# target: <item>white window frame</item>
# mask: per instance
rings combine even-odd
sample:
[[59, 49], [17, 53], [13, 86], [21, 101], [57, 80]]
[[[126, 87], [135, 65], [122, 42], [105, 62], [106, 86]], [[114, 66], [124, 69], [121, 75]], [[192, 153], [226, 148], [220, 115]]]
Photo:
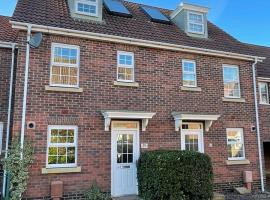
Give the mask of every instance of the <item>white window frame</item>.
[[[48, 126], [47, 139], [47, 145], [46, 162], [46, 168], [68, 168], [77, 167], [77, 159], [78, 155], [77, 151], [78, 147], [78, 126], [70, 125], [50, 125]], [[49, 147], [74, 147], [75, 144], [75, 163], [69, 164], [48, 164], [49, 152]], [[51, 130], [54, 129], [73, 129], [74, 131], [74, 144], [64, 143], [65, 144], [57, 143], [51, 143]]]
[[[190, 11], [188, 11], [187, 14], [188, 31], [190, 33], [201, 34], [201, 35], [205, 34], [205, 25], [204, 14], [202, 13]], [[202, 16], [202, 23], [199, 23], [195, 22], [190, 19], [190, 14], [198, 15]], [[191, 30], [190, 25], [190, 24], [201, 25], [202, 25], [202, 32], [195, 31]]]
[[[51, 48], [51, 58], [50, 75], [50, 86], [62, 87], [71, 88], [79, 88], [79, 84], [80, 78], [79, 76], [80, 72], [80, 47], [75, 45], [64, 44], [58, 43], [52, 43]], [[73, 85], [59, 84], [53, 84], [52, 81], [52, 67], [54, 66], [71, 67], [77, 67], [77, 79], [78, 77], [77, 85]], [[54, 62], [55, 48], [58, 47], [63, 48], [76, 49], [77, 51], [77, 64], [70, 64], [58, 62]]]
[[224, 68], [232, 68], [237, 69], [237, 75], [239, 86], [239, 96], [226, 96], [225, 94], [225, 90], [224, 92], [224, 96], [225, 98], [236, 99], [240, 99], [241, 97], [241, 90], [240, 75], [240, 71], [239, 66], [235, 65], [223, 64], [222, 68], [223, 72], [223, 89], [225, 89], [225, 82], [224, 77], [225, 79], [224, 72]]
[[[196, 61], [192, 60], [183, 59], [182, 62], [182, 78], [183, 86], [186, 87], [197, 87], [197, 70]], [[184, 76], [185, 74], [194, 75], [195, 75], [195, 85], [185, 85], [184, 82]], [[184, 66], [185, 63], [190, 63], [194, 64], [194, 73], [186, 72], [185, 73]]]
[[[132, 52], [121, 51], [117, 51], [117, 81], [120, 82], [125, 82], [130, 83], [135, 82], [135, 64], [134, 53]], [[125, 68], [129, 68], [133, 69], [133, 73], [132, 80], [123, 80], [118, 78], [119, 71], [119, 67]], [[131, 56], [132, 58], [132, 65], [126, 65], [120, 64], [120, 55], [124, 55]]]
[[0, 122], [0, 156], [2, 153], [2, 145], [4, 133], [4, 123], [2, 122]]
[[[85, 0], [75, 0], [75, 12], [78, 14], [86, 15], [89, 16], [98, 17], [98, 0], [95, 1], [97, 2], [93, 2]], [[83, 12], [78, 10], [78, 5], [79, 3], [88, 5], [93, 6], [97, 7], [96, 8], [96, 12], [95, 14], [91, 13]]]
[[[269, 104], [269, 89], [268, 91], [269, 84], [266, 82], [259, 82], [259, 86], [260, 100], [260, 104], [270, 105]], [[262, 99], [262, 94], [261, 87], [262, 85], [266, 85], [267, 87], [266, 86], [267, 98], [267, 102], [264, 102], [262, 101], [263, 97]]]
[[243, 128], [226, 128], [227, 145], [227, 153], [228, 151], [228, 145], [235, 144], [237, 143], [230, 143], [228, 140], [228, 132], [231, 131], [240, 131], [241, 135], [242, 143], [241, 143], [243, 146], [243, 157], [236, 158], [232, 157], [229, 157], [228, 155], [228, 160], [234, 161], [234, 160], [238, 161], [236, 160], [244, 160], [246, 159], [245, 150], [244, 134], [244, 132]]
[[[203, 123], [189, 122], [185, 122], [181, 124], [181, 150], [186, 150], [185, 145], [185, 136], [188, 135], [198, 135], [198, 152], [203, 153], [204, 153], [204, 128]], [[183, 130], [182, 125], [186, 125], [184, 124], [199, 124], [201, 127], [201, 129], [184, 129]]]

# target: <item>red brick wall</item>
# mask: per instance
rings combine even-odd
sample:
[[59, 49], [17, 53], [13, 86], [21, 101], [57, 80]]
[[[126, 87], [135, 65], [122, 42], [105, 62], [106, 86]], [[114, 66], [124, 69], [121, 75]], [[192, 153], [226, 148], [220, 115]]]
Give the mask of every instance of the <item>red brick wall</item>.
[[[35, 141], [35, 161], [31, 169], [31, 174], [27, 191], [25, 196], [32, 197], [48, 196], [50, 192], [50, 182], [54, 180], [60, 180], [64, 182], [64, 189], [65, 193], [77, 192], [87, 189], [93, 180], [97, 180], [104, 190], [110, 190], [111, 142], [110, 132], [104, 132], [104, 120], [101, 114], [101, 110], [130, 110], [149, 111], [158, 113], [149, 122], [146, 132], [141, 132], [140, 137], [141, 142], [149, 143], [149, 150], [162, 149], [180, 149], [180, 132], [175, 132], [174, 121], [171, 115], [172, 111], [196, 113], [221, 114], [220, 120], [214, 122], [209, 132], [204, 134], [205, 152], [211, 156], [213, 162], [215, 177], [215, 183], [225, 184], [231, 182], [242, 182], [242, 171], [251, 169], [254, 173], [254, 180], [259, 181], [257, 141], [255, 133], [251, 132], [251, 126], [255, 124], [255, 116], [252, 83], [252, 70], [251, 63], [237, 60], [146, 48], [71, 38], [45, 35], [40, 49], [31, 49], [31, 55], [29, 79], [29, 88], [27, 106], [27, 121], [36, 121], [36, 130], [27, 130], [26, 135]], [[72, 118], [73, 123], [79, 126], [78, 141], [78, 163], [82, 168], [82, 172], [76, 174], [42, 175], [41, 170], [46, 164], [47, 125], [54, 123], [52, 117]], [[81, 53], [80, 80], [80, 86], [84, 89], [83, 93], [77, 93], [51, 92], [45, 91], [45, 86], [49, 84], [51, 42], [79, 45]], [[227, 166], [225, 162], [227, 159], [226, 128], [244, 128], [246, 156], [250, 161], [251, 165]], [[114, 86], [113, 83], [116, 79], [116, 60], [117, 50], [133, 51], [135, 55], [135, 73], [136, 81], [141, 85], [137, 88]], [[222, 66], [224, 64], [240, 65], [241, 92], [247, 103], [230, 103], [222, 101], [223, 93], [223, 83]], [[181, 59], [194, 59], [197, 63], [198, 86], [202, 88], [202, 92], [195, 92], [181, 91]], [[25, 48], [20, 46], [19, 65], [17, 73], [14, 134], [19, 133], [20, 125], [23, 81], [25, 57]], [[25, 38], [25, 33], [20, 33], [18, 43], [22, 45]], [[211, 142], [214, 147], [209, 147]]]
[[11, 63], [12, 57], [12, 50], [10, 49], [4, 48], [0, 48], [0, 122], [4, 122], [4, 128], [2, 145], [2, 149], [5, 149], [6, 132], [6, 128], [8, 111], [9, 90], [10, 74]]

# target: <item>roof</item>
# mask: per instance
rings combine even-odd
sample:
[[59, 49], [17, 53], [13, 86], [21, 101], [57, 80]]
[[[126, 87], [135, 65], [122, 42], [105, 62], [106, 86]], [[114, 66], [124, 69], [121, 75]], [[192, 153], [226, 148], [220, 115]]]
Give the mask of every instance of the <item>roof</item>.
[[10, 18], [6, 16], [1, 16], [0, 14], [0, 41], [5, 42], [14, 42], [16, 38], [17, 34], [17, 30], [13, 29], [12, 28], [10, 23], [9, 22]]
[[[248, 46], [242, 43], [231, 36], [210, 22], [208, 22], [209, 38], [207, 39], [194, 38], [189, 36], [174, 24], [166, 24], [151, 22], [147, 15], [140, 9], [141, 4], [133, 3], [126, 1], [123, 2], [133, 16], [132, 18], [110, 15], [104, 8], [104, 23], [91, 22], [73, 19], [70, 15], [67, 0], [18, 0], [18, 2], [13, 16], [12, 21], [28, 23], [53, 27], [105, 34], [152, 41], [194, 47], [227, 52], [249, 55], [261, 56], [255, 54]], [[169, 17], [169, 15], [174, 11], [159, 8], [162, 13]]]
[[264, 62], [258, 63], [257, 68], [257, 76], [259, 77], [270, 78], [270, 47], [261, 46], [249, 44], [249, 47], [253, 49], [256, 53], [267, 58], [263, 61]]

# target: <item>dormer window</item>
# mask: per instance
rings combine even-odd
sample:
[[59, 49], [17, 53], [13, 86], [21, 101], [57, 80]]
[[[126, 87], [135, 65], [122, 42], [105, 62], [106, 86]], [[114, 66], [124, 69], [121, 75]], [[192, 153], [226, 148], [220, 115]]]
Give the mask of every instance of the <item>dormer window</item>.
[[92, 16], [98, 16], [98, 4], [97, 0], [77, 0], [76, 3], [76, 12], [79, 14], [87, 15]]
[[170, 18], [171, 16], [171, 21], [173, 22], [189, 36], [191, 37], [204, 38], [208, 38], [208, 28], [207, 24], [208, 22], [207, 20], [208, 8], [201, 6], [183, 3], [181, 3], [175, 10], [175, 11], [171, 13]]
[[203, 14], [189, 11], [188, 14], [188, 32], [198, 34], [204, 34], [204, 18]]

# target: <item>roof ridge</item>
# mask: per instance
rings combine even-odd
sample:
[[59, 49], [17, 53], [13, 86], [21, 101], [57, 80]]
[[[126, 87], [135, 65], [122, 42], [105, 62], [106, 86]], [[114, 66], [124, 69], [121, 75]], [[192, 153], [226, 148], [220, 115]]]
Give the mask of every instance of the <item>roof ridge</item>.
[[247, 43], [243, 43], [249, 46], [255, 47], [264, 48], [270, 49], [270, 46], [266, 46], [255, 44]]

